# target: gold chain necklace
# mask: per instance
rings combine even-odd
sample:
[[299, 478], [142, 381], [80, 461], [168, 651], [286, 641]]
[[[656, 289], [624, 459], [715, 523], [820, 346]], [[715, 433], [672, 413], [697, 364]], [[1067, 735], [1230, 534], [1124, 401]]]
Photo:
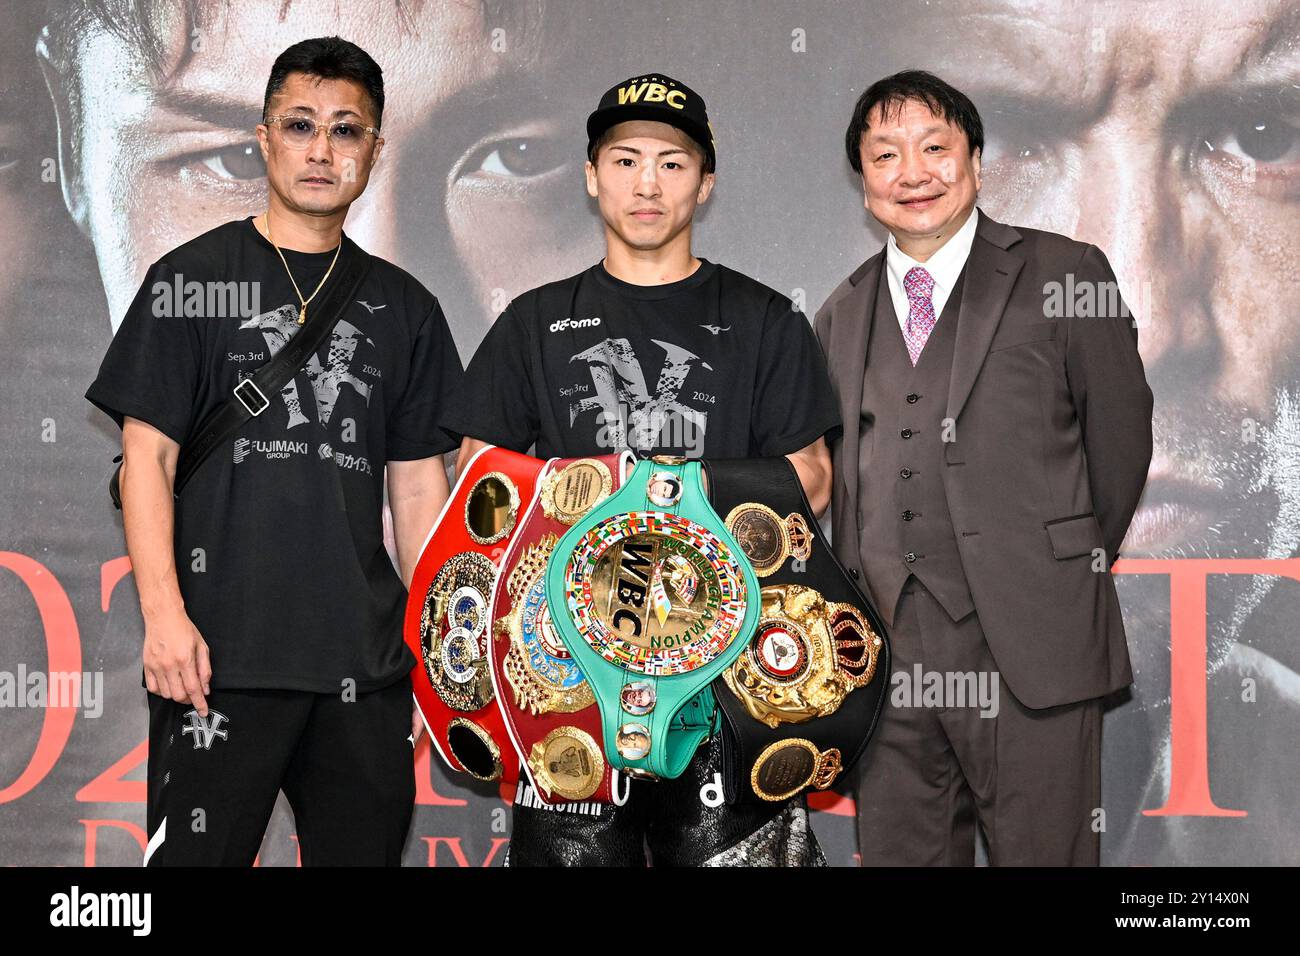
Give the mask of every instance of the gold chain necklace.
[[341, 251], [342, 244], [341, 240], [329, 267], [316, 288], [310, 296], [304, 298], [281, 250], [274, 242], [271, 232], [269, 213], [265, 218], [267, 238], [279, 256], [300, 301], [300, 310], [297, 322], [301, 325], [305, 324], [308, 305], [320, 291], [330, 276]]

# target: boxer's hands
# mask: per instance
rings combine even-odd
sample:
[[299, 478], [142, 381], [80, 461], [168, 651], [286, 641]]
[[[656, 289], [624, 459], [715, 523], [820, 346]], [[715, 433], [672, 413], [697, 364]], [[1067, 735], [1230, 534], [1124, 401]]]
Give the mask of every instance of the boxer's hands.
[[146, 687], [150, 692], [180, 703], [190, 703], [203, 718], [208, 715], [206, 696], [210, 694], [211, 667], [208, 646], [186, 613], [181, 610], [146, 616], [143, 660]]

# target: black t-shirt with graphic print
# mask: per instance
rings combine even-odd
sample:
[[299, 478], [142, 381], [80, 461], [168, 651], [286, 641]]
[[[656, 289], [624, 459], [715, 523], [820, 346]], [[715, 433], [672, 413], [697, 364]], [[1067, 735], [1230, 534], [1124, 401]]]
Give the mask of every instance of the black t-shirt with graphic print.
[[[264, 411], [200, 465], [175, 506], [176, 569], [187, 612], [210, 647], [214, 687], [286, 689], [330, 693], [379, 689], [403, 677], [416, 664], [401, 637], [406, 592], [385, 548], [382, 513], [385, 462], [437, 456], [455, 447], [455, 440], [438, 426], [451, 396], [459, 389], [463, 370], [437, 299], [403, 270], [375, 257], [368, 274], [327, 341]], [[297, 329], [298, 299], [276, 250], [247, 219], [225, 224], [171, 251], [151, 267], [108, 351], [87, 398], [121, 424], [124, 416], [141, 419], [180, 443], [211, 411], [229, 398], [236, 383], [267, 363]], [[284, 252], [303, 294], [315, 289], [335, 255]]]
[[535, 445], [536, 457], [595, 455], [627, 447], [643, 455], [659, 453], [718, 458], [770, 457], [792, 453], [840, 427], [839, 411], [820, 350], [807, 319], [785, 297], [754, 280], [718, 264], [704, 261], [690, 277], [670, 284], [643, 287], [616, 279], [599, 263], [576, 276], [535, 289], [515, 299], [493, 325], [467, 368], [465, 385], [443, 423], [451, 431], [521, 452]]

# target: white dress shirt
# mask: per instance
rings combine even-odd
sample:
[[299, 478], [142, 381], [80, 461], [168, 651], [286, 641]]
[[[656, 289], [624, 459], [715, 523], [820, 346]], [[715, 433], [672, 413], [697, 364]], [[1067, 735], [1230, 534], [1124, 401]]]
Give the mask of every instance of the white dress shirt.
[[935, 281], [931, 296], [936, 320], [941, 314], [949, 296], [967, 260], [975, 235], [978, 218], [978, 209], [973, 207], [967, 221], [925, 262], [918, 262], [900, 250], [892, 233], [888, 236], [886, 250], [887, 276], [891, 297], [901, 330], [905, 332], [910, 307], [903, 281], [908, 271], [917, 265], [923, 267]]

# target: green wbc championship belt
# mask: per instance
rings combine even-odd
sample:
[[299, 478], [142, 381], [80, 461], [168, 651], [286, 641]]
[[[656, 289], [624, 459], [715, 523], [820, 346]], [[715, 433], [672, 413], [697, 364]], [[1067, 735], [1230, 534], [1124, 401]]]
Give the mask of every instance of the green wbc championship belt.
[[597, 506], [560, 539], [546, 573], [546, 596], [555, 628], [590, 685], [601, 713], [604, 749], [612, 766], [633, 777], [677, 778], [714, 727], [715, 703], [708, 684], [738, 658], [758, 621], [759, 587], [754, 571], [702, 491], [699, 464], [669, 455], [641, 461], [620, 491]]

